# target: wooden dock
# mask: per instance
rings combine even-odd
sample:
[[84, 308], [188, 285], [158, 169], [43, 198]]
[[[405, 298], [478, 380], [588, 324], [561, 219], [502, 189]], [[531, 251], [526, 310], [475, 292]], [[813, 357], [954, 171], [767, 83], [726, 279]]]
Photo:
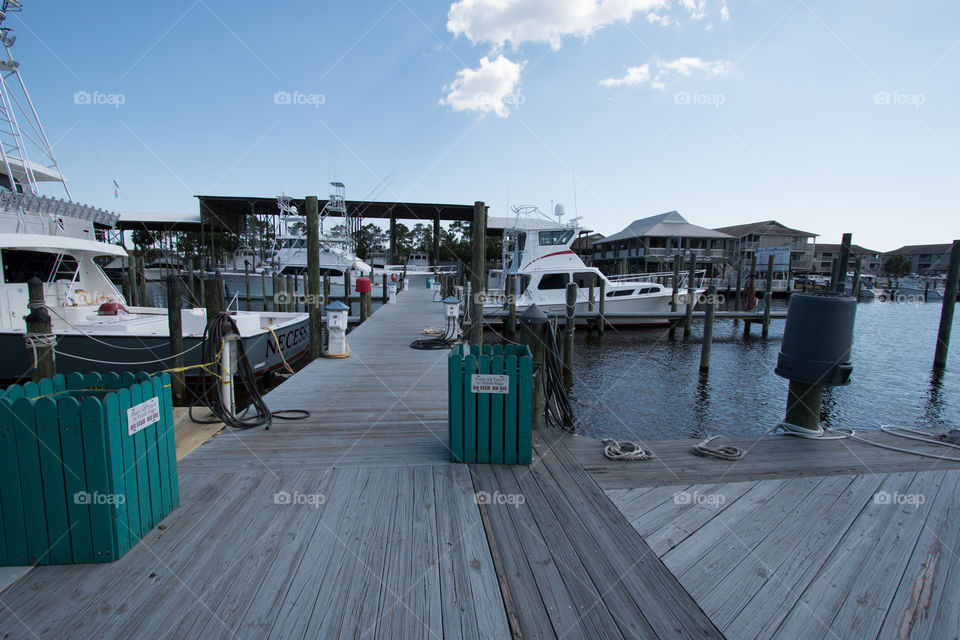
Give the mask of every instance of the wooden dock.
[[960, 626], [960, 491], [960, 464], [938, 463], [863, 446], [863, 450], [772, 436], [751, 440], [747, 460], [730, 464], [686, 454], [687, 442], [651, 443], [659, 458], [648, 463], [613, 463], [602, 457], [596, 440], [546, 431], [535, 433], [534, 463], [529, 466], [460, 465], [447, 462], [446, 351], [415, 351], [408, 347], [423, 328], [443, 324], [431, 291], [414, 288], [401, 294], [397, 305], [386, 305], [349, 335], [351, 358], [317, 360], [266, 396], [271, 409], [298, 408], [312, 411], [307, 421], [277, 421], [270, 430], [224, 431], [179, 461], [180, 506], [123, 558], [111, 564], [37, 567], [0, 594], [0, 637], [311, 638], [325, 637], [466, 638], [952, 637]]

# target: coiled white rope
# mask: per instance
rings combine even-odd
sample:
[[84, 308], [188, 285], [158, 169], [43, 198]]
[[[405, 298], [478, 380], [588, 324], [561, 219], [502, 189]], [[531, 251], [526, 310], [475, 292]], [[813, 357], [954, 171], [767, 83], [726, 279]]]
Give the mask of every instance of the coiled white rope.
[[612, 460], [629, 461], [647, 461], [654, 458], [653, 452], [645, 449], [638, 444], [631, 441], [619, 441], [612, 439], [606, 438], [601, 440], [604, 447], [603, 453], [605, 457]]
[[721, 436], [712, 436], [691, 447], [691, 452], [696, 455], [703, 457], [711, 457], [723, 460], [733, 461], [737, 461], [743, 458], [747, 453], [744, 449], [731, 445], [727, 445], [716, 447], [712, 447], [706, 446], [712, 441]]
[[[49, 347], [52, 349], [56, 346], [57, 340], [56, 335], [52, 333], [24, 333], [24, 339], [25, 345], [32, 350], [33, 366], [34, 370], [37, 366], [37, 347]], [[56, 351], [54, 350], [52, 356], [55, 362]]]

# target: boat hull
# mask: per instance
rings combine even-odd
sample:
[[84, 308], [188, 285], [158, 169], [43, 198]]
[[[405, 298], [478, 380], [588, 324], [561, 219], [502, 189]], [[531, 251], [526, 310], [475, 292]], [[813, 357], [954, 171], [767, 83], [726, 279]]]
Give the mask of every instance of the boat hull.
[[[95, 334], [96, 340], [79, 333], [57, 333], [57, 346], [56, 371], [61, 374], [99, 372], [144, 372], [153, 373], [174, 367], [167, 336], [147, 336], [132, 334]], [[268, 330], [259, 331], [241, 338], [244, 349], [257, 377], [284, 367], [284, 361], [292, 363], [305, 356], [310, 350], [309, 317], [305, 316], [275, 325], [273, 334]], [[1, 331], [0, 336], [0, 351], [6, 354], [0, 365], [0, 380], [7, 383], [30, 379], [33, 361], [32, 353], [24, 344], [24, 331]], [[183, 337], [184, 351], [184, 366], [201, 365], [201, 336], [189, 335]], [[199, 368], [186, 371], [187, 378], [199, 376]]]

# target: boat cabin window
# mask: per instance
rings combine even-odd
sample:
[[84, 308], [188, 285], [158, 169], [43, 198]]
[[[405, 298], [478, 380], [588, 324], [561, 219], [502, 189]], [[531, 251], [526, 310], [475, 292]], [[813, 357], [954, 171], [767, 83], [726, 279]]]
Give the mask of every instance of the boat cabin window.
[[643, 288], [637, 291], [637, 294], [640, 295], [653, 293], [657, 293], [661, 291], [661, 287], [646, 287], [648, 288]]
[[281, 241], [281, 248], [306, 248], [306, 239], [300, 238], [287, 238], [282, 240]]
[[570, 229], [571, 230], [555, 230], [539, 231], [539, 243], [541, 246], [550, 245], [566, 245], [573, 236], [574, 230]]
[[569, 274], [565, 273], [550, 273], [542, 276], [538, 286], [540, 290], [546, 290], [565, 289], [567, 284], [569, 281]]
[[596, 287], [599, 286], [598, 278], [596, 274], [591, 272], [581, 272], [573, 274], [573, 281], [582, 289], [587, 289], [592, 286]]
[[628, 296], [634, 294], [634, 289], [621, 289], [619, 290], [614, 290], [607, 293], [606, 297], [610, 298], [611, 297], [621, 297]]
[[46, 252], [12, 249], [2, 249], [2, 255], [4, 283], [27, 283], [31, 278], [36, 277], [45, 282], [60, 280], [73, 280], [78, 268], [77, 262], [72, 256]]

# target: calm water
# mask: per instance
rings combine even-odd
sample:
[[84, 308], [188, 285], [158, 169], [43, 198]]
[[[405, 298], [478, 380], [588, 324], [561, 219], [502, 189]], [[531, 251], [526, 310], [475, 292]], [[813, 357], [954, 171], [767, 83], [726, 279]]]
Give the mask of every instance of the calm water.
[[[689, 343], [682, 340], [682, 329], [677, 330], [678, 339], [670, 342], [666, 329], [619, 331], [608, 329], [602, 340], [578, 332], [571, 397], [582, 434], [652, 440], [721, 435], [749, 435], [761, 433], [783, 419], [788, 382], [773, 373], [780, 347], [784, 321], [772, 321], [769, 340], [759, 338], [760, 326], [754, 325], [752, 338], [742, 338], [743, 325], [720, 319], [715, 324], [710, 373], [702, 379], [698, 371], [703, 326], [695, 322]], [[941, 308], [940, 303], [926, 305], [863, 303], [858, 305], [852, 359], [854, 369], [850, 385], [826, 390], [822, 418], [823, 425], [869, 429], [885, 424], [960, 428], [960, 313], [955, 316], [952, 345], [947, 369], [937, 380], [930, 374]]]

